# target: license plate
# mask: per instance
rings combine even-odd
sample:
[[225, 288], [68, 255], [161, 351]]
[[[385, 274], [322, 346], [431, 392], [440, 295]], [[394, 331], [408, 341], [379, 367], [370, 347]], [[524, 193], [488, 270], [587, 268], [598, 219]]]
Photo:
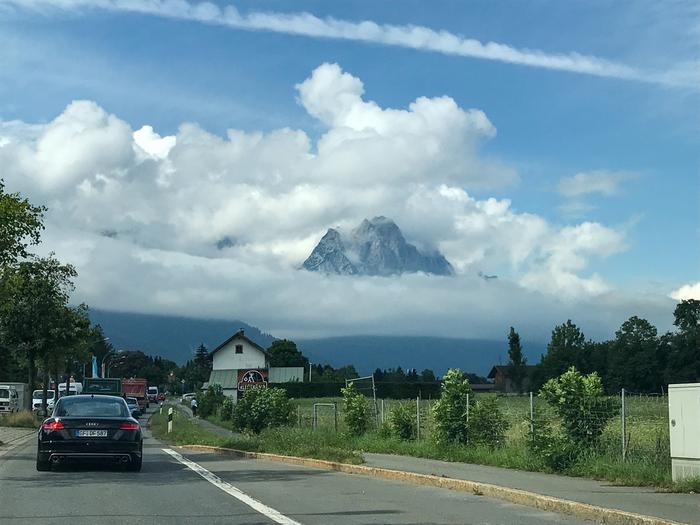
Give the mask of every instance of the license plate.
[[108, 433], [107, 430], [76, 430], [76, 437], [107, 437]]

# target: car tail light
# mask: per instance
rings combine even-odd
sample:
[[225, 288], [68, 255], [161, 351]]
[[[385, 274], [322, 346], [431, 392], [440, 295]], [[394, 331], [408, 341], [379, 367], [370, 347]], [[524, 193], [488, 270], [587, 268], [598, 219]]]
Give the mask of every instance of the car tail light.
[[42, 430], [53, 431], [62, 430], [66, 428], [60, 420], [55, 420], [50, 422], [42, 424]]
[[131, 431], [138, 430], [140, 429], [140, 425], [138, 423], [126, 422], [122, 422], [120, 426], [120, 430]]

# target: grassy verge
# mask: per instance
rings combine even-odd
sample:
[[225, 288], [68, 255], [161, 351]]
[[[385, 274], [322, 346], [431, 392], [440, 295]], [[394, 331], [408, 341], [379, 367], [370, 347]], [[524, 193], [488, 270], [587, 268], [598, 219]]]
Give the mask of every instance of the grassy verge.
[[[167, 434], [167, 414], [154, 413], [149, 422], [150, 428], [156, 438], [177, 445], [194, 444], [218, 446], [256, 452], [262, 452], [319, 459], [357, 464], [362, 462], [362, 456], [359, 451], [348, 449], [342, 435], [328, 432], [314, 432], [305, 429], [287, 428], [270, 428], [257, 435], [244, 435], [233, 438], [223, 438], [206, 430], [195, 421], [183, 414], [176, 408], [173, 420], [173, 433]], [[220, 419], [214, 418], [213, 422], [222, 426], [227, 426]]]
[[7, 414], [0, 418], [0, 426], [26, 428], [39, 428], [40, 421], [29, 411], [14, 412], [16, 413]]
[[[246, 435], [230, 439], [213, 435], [183, 415], [179, 415], [175, 427], [176, 431], [165, 439], [178, 444], [206, 444], [243, 450], [313, 458], [357, 464], [363, 462], [362, 453], [369, 452], [401, 455], [448, 461], [488, 465], [522, 470], [554, 473], [542, 460], [528, 451], [527, 447], [513, 444], [494, 450], [485, 447], [452, 445], [438, 445], [433, 440], [409, 441], [383, 435], [375, 432], [359, 437], [353, 437], [342, 432], [336, 433], [329, 429], [320, 429], [313, 431], [307, 428], [284, 427], [268, 429], [255, 436]], [[618, 485], [635, 486], [650, 486], [673, 492], [700, 493], [700, 478], [677, 483], [671, 481], [670, 466], [641, 458], [631, 458], [624, 462], [603, 452], [583, 456], [565, 471], [555, 473], [578, 477], [587, 477], [611, 482]], [[155, 415], [151, 421], [156, 437], [165, 436], [166, 416]], [[230, 429], [230, 422], [221, 420], [217, 415], [207, 418], [213, 423]], [[156, 427], [163, 426], [160, 436]]]
[[223, 446], [225, 440], [219, 436], [204, 429], [190, 418], [183, 414], [177, 408], [174, 410], [173, 423], [173, 433], [167, 434], [167, 414], [164, 409], [163, 415], [156, 411], [151, 417], [149, 421], [149, 427], [154, 437], [166, 442], [177, 445], [193, 444], [219, 446]]

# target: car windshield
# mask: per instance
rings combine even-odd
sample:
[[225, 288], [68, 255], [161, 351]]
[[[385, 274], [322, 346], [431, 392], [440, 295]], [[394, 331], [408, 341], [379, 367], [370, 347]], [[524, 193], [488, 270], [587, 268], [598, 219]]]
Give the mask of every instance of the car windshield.
[[9, 390], [4, 389], [0, 389], [0, 398], [9, 398]]
[[122, 399], [110, 396], [96, 397], [76, 397], [61, 398], [54, 412], [54, 416], [59, 417], [129, 417], [129, 412], [125, 403]]
[[127, 400], [127, 404], [131, 404], [133, 405], [137, 404], [137, 402], [136, 398], [129, 397], [125, 400]]

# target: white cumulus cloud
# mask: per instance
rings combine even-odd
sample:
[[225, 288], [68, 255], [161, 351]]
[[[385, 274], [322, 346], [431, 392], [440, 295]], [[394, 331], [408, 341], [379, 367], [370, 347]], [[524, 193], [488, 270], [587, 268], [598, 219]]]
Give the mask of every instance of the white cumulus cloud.
[[[504, 187], [518, 179], [513, 168], [480, 154], [482, 141], [495, 140], [496, 127], [481, 110], [460, 108], [451, 97], [418, 98], [405, 108], [384, 108], [365, 98], [362, 81], [333, 64], [322, 64], [297, 86], [299, 102], [327, 128], [315, 142], [302, 130], [283, 128], [264, 133], [230, 129], [224, 137], [184, 122], [174, 136], [162, 136], [149, 125], [136, 129], [91, 101], [74, 101], [49, 124], [0, 123], [0, 161], [6, 186], [50, 207], [43, 251], [52, 250], [79, 268], [77, 298], [97, 307], [203, 316], [242, 318], [282, 333], [410, 333], [419, 325], [423, 333], [485, 337], [502, 331], [502, 324], [520, 322], [536, 330], [576, 313], [602, 331], [620, 324], [635, 299], [619, 293], [603, 277], [588, 269], [592, 260], [615, 255], [626, 248], [625, 231], [595, 222], [559, 226], [538, 215], [516, 210], [508, 198], [474, 198], [472, 188]], [[364, 218], [378, 215], [394, 218], [411, 243], [443, 252], [459, 273], [452, 278], [415, 274], [392, 278], [359, 278], [323, 276], [298, 269], [328, 227], [354, 227]], [[664, 319], [667, 297], [636, 304], [655, 320]], [[499, 280], [488, 283], [477, 277], [479, 271], [499, 274]]]
[[686, 284], [675, 290], [669, 296], [678, 301], [693, 299], [700, 300], [700, 280], [699, 282], [691, 283]]

